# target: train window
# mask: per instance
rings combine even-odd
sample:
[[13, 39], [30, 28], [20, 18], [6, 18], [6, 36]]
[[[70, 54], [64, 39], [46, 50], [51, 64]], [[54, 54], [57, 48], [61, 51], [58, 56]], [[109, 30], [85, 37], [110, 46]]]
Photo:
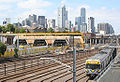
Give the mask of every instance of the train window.
[[47, 44], [45, 40], [43, 39], [37, 39], [36, 41], [35, 39], [33, 46], [46, 46]]
[[65, 40], [59, 39], [61, 40], [55, 40], [53, 44], [55, 46], [66, 46], [67, 44], [66, 40]]
[[99, 52], [102, 54], [107, 54], [107, 52], [101, 51]]
[[94, 64], [86, 64], [86, 69], [100, 69], [100, 65]]
[[[27, 45], [27, 41], [24, 39], [19, 39], [19, 45]], [[15, 43], [17, 46], [17, 39]]]
[[103, 63], [103, 70], [104, 68], [104, 61]]

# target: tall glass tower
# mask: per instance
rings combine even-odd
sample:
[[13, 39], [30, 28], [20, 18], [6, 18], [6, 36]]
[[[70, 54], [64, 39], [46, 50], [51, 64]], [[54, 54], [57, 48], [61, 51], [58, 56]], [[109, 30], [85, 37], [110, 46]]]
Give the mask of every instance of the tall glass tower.
[[83, 23], [86, 23], [86, 9], [85, 8], [81, 8], [81, 16], [80, 14], [81, 18], [81, 22]]
[[67, 27], [66, 26], [66, 22], [68, 21], [68, 11], [66, 9], [65, 5], [63, 5], [59, 8], [58, 9], [58, 27], [63, 28]]

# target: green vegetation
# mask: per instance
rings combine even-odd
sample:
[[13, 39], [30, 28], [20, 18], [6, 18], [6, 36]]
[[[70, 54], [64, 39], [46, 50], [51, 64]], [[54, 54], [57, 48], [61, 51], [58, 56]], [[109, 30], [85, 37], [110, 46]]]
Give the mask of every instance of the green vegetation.
[[69, 31], [68, 27], [67, 29], [66, 27], [63, 32], [64, 33], [68, 33]]
[[14, 57], [17, 58], [18, 58], [18, 48], [15, 48], [14, 51], [15, 52]]
[[78, 30], [76, 31], [74, 32], [76, 33], [80, 33], [80, 31]]
[[0, 26], [0, 33], [4, 33], [8, 32], [15, 33], [25, 33], [26, 32], [24, 28], [20, 28], [13, 25], [13, 24], [9, 24], [6, 26]]
[[1, 42], [0, 43], [0, 52], [3, 56], [6, 50], [7, 46]]
[[55, 31], [51, 28], [48, 28], [47, 32], [49, 33], [53, 33]]
[[21, 33], [25, 33], [26, 32], [24, 28], [21, 28], [19, 32]]

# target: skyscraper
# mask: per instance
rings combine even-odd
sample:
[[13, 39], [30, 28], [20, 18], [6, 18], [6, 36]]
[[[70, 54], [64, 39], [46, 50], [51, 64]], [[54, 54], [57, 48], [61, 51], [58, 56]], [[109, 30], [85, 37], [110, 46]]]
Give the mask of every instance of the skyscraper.
[[45, 25], [46, 21], [45, 16], [38, 16], [38, 24], [40, 27], [44, 27], [45, 29]]
[[88, 32], [91, 33], [95, 33], [95, 28], [94, 23], [94, 19], [95, 18], [91, 17], [89, 18], [88, 19]]
[[81, 8], [81, 16], [80, 14], [81, 18], [81, 22], [83, 23], [86, 23], [86, 9], [85, 8]]
[[82, 24], [81, 17], [76, 17], [75, 20], [75, 25], [81, 26], [80, 25]]
[[75, 23], [79, 23], [77, 25], [78, 31], [80, 31], [82, 33], [86, 33], [87, 31], [86, 16], [86, 9], [85, 8], [81, 8], [80, 13], [80, 17], [77, 18], [77, 22]]
[[68, 23], [68, 11], [66, 9], [65, 5], [63, 5], [59, 8], [58, 9], [58, 27], [61, 28], [65, 28], [67, 26], [66, 23], [67, 21]]
[[29, 19], [31, 22], [32, 23], [38, 22], [37, 21], [37, 15], [33, 14], [34, 15], [29, 15]]

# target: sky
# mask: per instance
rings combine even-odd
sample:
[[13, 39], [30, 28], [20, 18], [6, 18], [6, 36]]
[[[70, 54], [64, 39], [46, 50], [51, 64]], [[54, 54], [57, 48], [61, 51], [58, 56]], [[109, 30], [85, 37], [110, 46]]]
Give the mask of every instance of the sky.
[[40, 16], [41, 15], [45, 16], [49, 19], [57, 19], [57, 15], [58, 7], [60, 7], [61, 4], [65, 4], [66, 7], [68, 11], [69, 20], [71, 20], [74, 25], [75, 17], [81, 16], [80, 15], [80, 9], [81, 7], [85, 7], [86, 9], [86, 13], [87, 17], [86, 17], [88, 20], [88, 17], [94, 17], [95, 19], [95, 25], [97, 28], [97, 23], [101, 23], [105, 22], [112, 24], [112, 25], [114, 29], [116, 34], [120, 34], [120, 5], [119, 7], [120, 0], [0, 0], [0, 24], [2, 24], [2, 21], [6, 18], [11, 18], [11, 21], [14, 22], [18, 22], [18, 18], [20, 22], [21, 21], [26, 18], [27, 18], [29, 14], [35, 14]]

